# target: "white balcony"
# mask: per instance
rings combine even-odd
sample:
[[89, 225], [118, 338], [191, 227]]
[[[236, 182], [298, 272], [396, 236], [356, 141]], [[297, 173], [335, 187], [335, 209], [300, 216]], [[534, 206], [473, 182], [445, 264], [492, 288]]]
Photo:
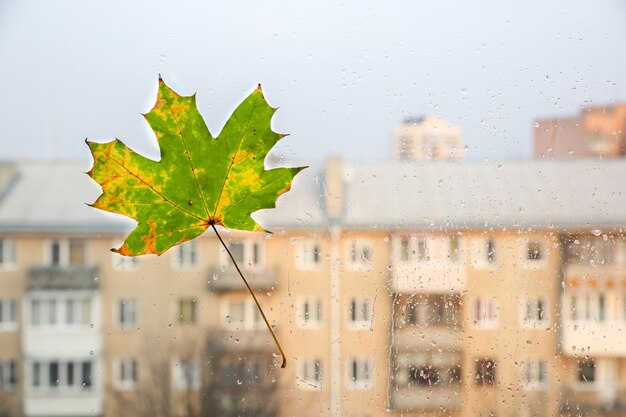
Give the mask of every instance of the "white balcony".
[[626, 333], [626, 322], [596, 322], [590, 321], [570, 322], [564, 321], [562, 328], [562, 349], [565, 354], [574, 356], [583, 354], [598, 357], [626, 357], [626, 345], [624, 342], [624, 336]]
[[98, 416], [103, 414], [103, 397], [102, 392], [98, 391], [82, 392], [57, 392], [35, 393], [27, 393], [24, 397], [24, 411], [26, 417], [36, 417], [40, 416], [51, 417], [69, 417]]
[[100, 297], [89, 291], [49, 291], [31, 291], [23, 304], [24, 325], [22, 334], [23, 352], [26, 357], [47, 358], [59, 359], [99, 355], [102, 351], [102, 343], [100, 311]]
[[397, 293], [442, 293], [461, 292], [465, 286], [465, 268], [461, 265], [443, 262], [416, 262], [414, 263], [398, 263], [393, 265], [391, 270], [392, 286], [392, 290]]

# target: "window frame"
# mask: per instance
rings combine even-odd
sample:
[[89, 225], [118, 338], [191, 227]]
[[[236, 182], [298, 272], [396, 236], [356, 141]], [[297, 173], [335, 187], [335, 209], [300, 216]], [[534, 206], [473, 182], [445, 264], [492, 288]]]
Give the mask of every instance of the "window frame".
[[19, 385], [20, 381], [19, 374], [20, 376], [18, 360], [13, 358], [0, 359], [0, 391], [5, 391], [12, 392], [16, 391]]
[[[18, 299], [14, 298], [0, 298], [0, 331], [16, 331], [19, 327], [19, 303]], [[5, 317], [9, 317], [9, 320], [4, 320]]]
[[[254, 302], [251, 298], [234, 296], [225, 296], [220, 301], [220, 310], [221, 324], [224, 329], [231, 330], [239, 330], [250, 331], [260, 329], [264, 325], [263, 320]], [[234, 302], [241, 302], [243, 305], [243, 321], [237, 322], [232, 322], [230, 319], [231, 313], [231, 304]], [[263, 306], [262, 299], [258, 302]]]
[[[202, 371], [200, 367], [200, 361], [196, 358], [179, 358], [173, 358], [171, 363], [172, 375], [172, 388], [178, 391], [196, 391], [200, 389], [202, 385]], [[186, 372], [182, 370], [187, 367], [187, 365], [191, 365], [191, 382], [184, 376]]]
[[[48, 238], [44, 240], [44, 253], [43, 262], [45, 266], [50, 267], [64, 268], [73, 267], [84, 267], [91, 264], [90, 240], [83, 237], [64, 237], [62, 238]], [[83, 264], [78, 264], [70, 263], [71, 241], [77, 241], [81, 242], [83, 249]], [[52, 246], [55, 242], [59, 242], [59, 263], [55, 265], [52, 261], [53, 259], [52, 252]]]
[[[114, 302], [114, 312], [115, 322], [118, 329], [127, 330], [131, 330], [135, 329], [139, 327], [139, 300], [134, 297], [123, 297], [117, 298]], [[133, 318], [132, 322], [122, 321], [122, 309], [126, 310], [126, 305], [134, 305], [133, 310]]]
[[[363, 238], [353, 238], [347, 240], [345, 250], [347, 263], [346, 261], [347, 269], [353, 271], [366, 271], [371, 270], [374, 266], [374, 246], [371, 239]], [[364, 249], [368, 249], [370, 253], [368, 259], [362, 256], [358, 256], [358, 253], [364, 254]]]
[[[259, 272], [264, 270], [266, 266], [266, 250], [264, 240], [253, 237], [243, 237], [239, 238], [234, 237], [224, 240], [227, 246], [240, 243], [243, 245], [243, 257], [242, 261], [239, 265], [240, 268]], [[225, 248], [220, 245], [220, 251], [219, 262], [221, 268], [227, 268], [232, 265], [232, 261]], [[254, 262], [255, 245], [257, 252], [258, 262]]]
[[[368, 357], [350, 357], [347, 363], [347, 370], [346, 374], [347, 382], [347, 388], [350, 390], [368, 390], [373, 389], [374, 383], [374, 362], [372, 358]], [[364, 374], [367, 378], [360, 378], [360, 374]], [[353, 374], [356, 369], [356, 375]]]
[[0, 237], [0, 253], [1, 257], [0, 266], [0, 271], [14, 271], [18, 268], [19, 260], [18, 245], [17, 240], [10, 238], [4, 237]]
[[[34, 358], [28, 361], [26, 374], [27, 380], [25, 384], [28, 390], [39, 393], [54, 392], [52, 393], [81, 392], [90, 393], [97, 392], [98, 388], [98, 376], [97, 364], [95, 360], [90, 358]], [[50, 364], [56, 363], [58, 368], [59, 384], [53, 386], [49, 384], [50, 374]], [[40, 384], [35, 387], [35, 373], [34, 368], [37, 363], [40, 368]], [[85, 364], [89, 364], [89, 383], [85, 384], [86, 379], [85, 372]], [[72, 373], [72, 385], [68, 385], [69, 365], [71, 364]]]
[[[472, 321], [474, 325], [474, 328], [484, 330], [494, 330], [498, 328], [499, 324], [499, 300], [497, 296], [489, 295], [480, 295], [473, 298], [472, 303]], [[479, 302], [483, 310], [494, 312], [489, 318], [481, 318], [477, 309]], [[488, 306], [488, 302], [493, 305]]]
[[[323, 259], [322, 260], [321, 242], [315, 238], [305, 238], [307, 239], [302, 239], [296, 243], [295, 265], [298, 270], [307, 271], [316, 271], [321, 268]], [[317, 261], [314, 259], [317, 253]]]
[[[350, 301], [346, 310], [347, 327], [351, 330], [358, 331], [366, 330], [370, 329], [373, 324], [374, 316], [373, 307], [374, 309], [373, 302], [367, 297], [355, 297], [350, 297]], [[361, 314], [366, 317], [358, 318], [359, 312], [368, 314]], [[364, 306], [368, 307], [365, 309], [361, 308]]]
[[[139, 382], [139, 361], [133, 357], [127, 357], [123, 358], [116, 358], [112, 361], [113, 369], [113, 383], [116, 390], [130, 391], [137, 389]], [[126, 372], [129, 368], [130, 372]], [[126, 377], [130, 376], [130, 378]]]
[[[198, 308], [199, 301], [197, 298], [189, 296], [180, 296], [175, 301], [175, 319], [176, 323], [180, 326], [195, 326], [199, 324], [199, 313], [198, 315], [199, 306]], [[183, 316], [185, 315], [185, 305], [191, 306], [191, 320], [185, 320]]]
[[[318, 297], [303, 297], [298, 300], [297, 315], [298, 326], [305, 329], [317, 329], [323, 326], [324, 308], [324, 304], [322, 298]], [[308, 314], [310, 318], [306, 319], [305, 304], [314, 307], [312, 314]]]
[[[323, 387], [324, 373], [323, 364], [320, 358], [314, 357], [316, 358], [308, 358], [302, 360], [298, 367], [297, 380], [297, 384], [300, 389], [304, 390], [321, 391]], [[314, 377], [310, 379], [309, 374]]]
[[199, 244], [197, 240], [190, 240], [177, 245], [171, 255], [171, 261], [172, 269], [179, 271], [194, 271], [200, 269], [200, 257]]
[[[532, 359], [528, 359], [520, 364], [520, 371], [523, 376], [519, 379], [523, 381], [523, 386], [525, 390], [534, 391], [543, 391], [548, 389], [549, 385], [549, 373], [548, 362], [542, 358], [536, 358]], [[541, 376], [543, 373], [543, 380]]]
[[[498, 363], [494, 358], [490, 357], [482, 357], [475, 359], [474, 374], [474, 385], [484, 387], [495, 387], [498, 383]], [[487, 374], [483, 375], [483, 371], [487, 368]], [[491, 367], [485, 365], [491, 362]], [[493, 371], [488, 370], [493, 368]]]
[[[549, 328], [551, 323], [550, 310], [550, 303], [548, 298], [537, 296], [529, 296], [520, 297], [519, 311], [520, 319], [520, 324], [523, 329], [542, 329]], [[532, 317], [528, 320], [528, 311], [529, 303], [532, 303], [534, 307], [532, 311], [534, 317], [534, 313], [539, 311], [539, 301], [543, 304], [542, 310], [543, 314], [543, 318], [539, 319]]]

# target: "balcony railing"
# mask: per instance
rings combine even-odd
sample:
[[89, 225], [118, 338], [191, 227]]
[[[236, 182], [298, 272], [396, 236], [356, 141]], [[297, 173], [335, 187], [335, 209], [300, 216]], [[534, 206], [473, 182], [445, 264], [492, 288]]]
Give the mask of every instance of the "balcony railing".
[[99, 288], [98, 276], [99, 270], [96, 266], [36, 266], [30, 268], [28, 274], [28, 290], [94, 290]]
[[431, 327], [403, 326], [405, 327], [396, 330], [394, 337], [394, 345], [401, 351], [408, 350], [413, 351], [417, 348], [427, 348], [454, 349], [462, 349], [463, 345], [463, 334], [461, 330], [450, 327], [441, 326]]
[[613, 392], [607, 391], [602, 391], [601, 388], [590, 390], [586, 390], [569, 387], [565, 387], [562, 391], [561, 406], [561, 410], [572, 415], [579, 415], [582, 413], [591, 413], [599, 411], [613, 411], [626, 412], [626, 389], [621, 389]]
[[465, 268], [462, 264], [457, 264], [438, 262], [440, 263], [428, 263], [422, 264], [418, 263], [398, 264], [394, 264], [390, 273], [392, 287], [392, 291], [396, 293], [447, 293], [464, 291], [465, 285]]
[[[234, 266], [230, 266], [225, 269], [217, 267], [209, 268], [207, 275], [208, 289], [214, 292], [241, 291], [246, 291], [245, 284], [237, 272]], [[278, 281], [278, 270], [275, 268], [266, 268], [261, 271], [253, 271], [243, 270], [244, 275], [253, 290], [272, 290], [276, 288]]]
[[[264, 326], [256, 330], [244, 330], [222, 331], [212, 333], [209, 337], [209, 349], [213, 350], [217, 352], [226, 351], [259, 352], [273, 352], [276, 348], [273, 340], [269, 332]], [[277, 336], [280, 333], [276, 331]]]
[[423, 387], [411, 386], [395, 389], [391, 395], [391, 404], [394, 410], [411, 411], [450, 410], [460, 410], [462, 404], [461, 391], [461, 385], [457, 387]]

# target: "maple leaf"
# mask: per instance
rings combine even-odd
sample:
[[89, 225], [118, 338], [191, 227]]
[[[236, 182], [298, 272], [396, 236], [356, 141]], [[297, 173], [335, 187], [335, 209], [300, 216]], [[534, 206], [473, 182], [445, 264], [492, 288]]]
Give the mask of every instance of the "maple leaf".
[[144, 116], [156, 134], [161, 155], [160, 161], [154, 161], [136, 153], [117, 139], [107, 143], [87, 142], [94, 159], [93, 169], [87, 173], [101, 185], [103, 192], [91, 206], [107, 211], [125, 215], [137, 221], [137, 226], [127, 237], [121, 247], [111, 250], [123, 255], [161, 254], [171, 247], [199, 236], [211, 226], [220, 225], [228, 228], [249, 231], [265, 231], [249, 214], [261, 209], [274, 208], [278, 197], [289, 190], [294, 176], [305, 167], [264, 169], [264, 160], [271, 148], [284, 136], [272, 131], [270, 124], [275, 108], [270, 107], [263, 96], [260, 85], [234, 110], [218, 137], [213, 138], [197, 108], [195, 96], [181, 96], [168, 87], [160, 77], [157, 101], [152, 110]]
[[260, 86], [239, 105], [230, 117], [218, 137], [213, 138], [197, 108], [195, 96], [182, 96], [170, 89], [160, 77], [156, 105], [144, 116], [156, 134], [161, 156], [158, 162], [137, 154], [117, 139], [107, 143], [87, 142], [94, 159], [93, 167], [88, 173], [102, 188], [102, 193], [91, 206], [102, 210], [125, 215], [137, 221], [137, 226], [126, 238], [122, 246], [112, 251], [125, 255], [161, 254], [173, 246], [195, 238], [212, 227], [228, 254], [254, 300], [283, 359], [282, 367], [286, 367], [286, 357], [254, 293], [218, 232], [216, 226], [249, 231], [265, 231], [250, 215], [257, 210], [274, 208], [278, 197], [289, 190], [294, 176], [305, 167], [264, 169], [265, 156], [283, 136], [272, 131], [270, 124], [275, 110], [264, 99]]

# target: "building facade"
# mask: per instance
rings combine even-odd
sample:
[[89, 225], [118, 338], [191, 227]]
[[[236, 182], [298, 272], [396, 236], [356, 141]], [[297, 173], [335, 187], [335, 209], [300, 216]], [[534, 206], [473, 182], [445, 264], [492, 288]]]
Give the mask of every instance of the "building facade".
[[[626, 353], [621, 342], [626, 325], [626, 241], [623, 233], [626, 165], [620, 162], [570, 162], [398, 164], [345, 164], [334, 158], [324, 168], [305, 171], [273, 210], [260, 214], [258, 220], [275, 232], [271, 235], [224, 231], [223, 237], [253, 287], [287, 355], [287, 368], [282, 370], [273, 341], [220, 243], [210, 232], [158, 256], [128, 258], [112, 253], [132, 224], [81, 205], [99, 195], [80, 164], [15, 163], [0, 202], [0, 413], [9, 416], [341, 416], [356, 417], [438, 415], [445, 416], [626, 415]], [[556, 184], [545, 181], [557, 174], [565, 180]]]
[[621, 103], [617, 104], [597, 107], [583, 108], [577, 116], [561, 118], [544, 119], [536, 120], [534, 126], [534, 157], [544, 159], [601, 158], [623, 158], [626, 153], [626, 104]]
[[463, 144], [461, 128], [451, 125], [441, 118], [434, 116], [427, 116], [423, 117], [410, 117], [405, 119], [394, 128], [392, 140], [392, 158], [396, 160], [420, 162], [432, 160], [458, 160], [463, 158]]

